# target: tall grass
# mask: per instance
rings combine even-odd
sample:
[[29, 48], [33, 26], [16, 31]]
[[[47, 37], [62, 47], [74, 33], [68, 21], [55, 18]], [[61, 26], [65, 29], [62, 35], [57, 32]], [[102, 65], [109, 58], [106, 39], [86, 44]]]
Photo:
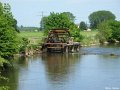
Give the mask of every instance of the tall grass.
[[82, 45], [94, 45], [99, 43], [99, 41], [96, 37], [96, 36], [98, 32], [99, 31], [81, 31], [80, 34], [84, 37], [82, 41], [81, 42]]

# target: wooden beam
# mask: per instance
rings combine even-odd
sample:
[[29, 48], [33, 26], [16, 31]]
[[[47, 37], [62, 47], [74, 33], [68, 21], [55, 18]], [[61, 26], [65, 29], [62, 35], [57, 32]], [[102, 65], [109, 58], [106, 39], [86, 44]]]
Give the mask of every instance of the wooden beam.
[[49, 48], [65, 48], [63, 47], [46, 47]]

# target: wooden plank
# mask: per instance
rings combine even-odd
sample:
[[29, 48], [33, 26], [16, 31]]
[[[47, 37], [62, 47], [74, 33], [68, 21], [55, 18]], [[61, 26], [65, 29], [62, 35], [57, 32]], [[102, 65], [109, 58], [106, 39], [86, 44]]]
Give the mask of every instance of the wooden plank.
[[67, 45], [67, 43], [46, 43], [44, 44], [51, 45]]
[[65, 48], [63, 47], [46, 47], [49, 48]]
[[67, 46], [75, 46], [72, 44], [67, 44]]

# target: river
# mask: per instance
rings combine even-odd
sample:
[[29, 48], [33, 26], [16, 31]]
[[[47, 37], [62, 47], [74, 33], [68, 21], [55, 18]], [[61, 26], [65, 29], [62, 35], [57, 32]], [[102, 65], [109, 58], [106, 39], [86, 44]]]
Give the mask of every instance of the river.
[[[0, 82], [0, 85], [6, 85], [10, 87], [10, 90], [120, 90], [120, 47], [118, 46], [112, 47], [114, 46], [101, 46], [99, 47], [95, 46], [93, 47], [85, 47], [80, 49], [80, 53], [75, 53], [63, 54], [57, 53], [49, 54], [51, 53], [37, 55], [25, 58], [26, 57], [20, 57], [15, 59], [13, 63], [14, 69], [9, 70], [2, 72], [2, 75], [8, 78], [9, 78], [9, 82], [3, 81]], [[113, 53], [112, 54], [112, 55], [109, 54]]]

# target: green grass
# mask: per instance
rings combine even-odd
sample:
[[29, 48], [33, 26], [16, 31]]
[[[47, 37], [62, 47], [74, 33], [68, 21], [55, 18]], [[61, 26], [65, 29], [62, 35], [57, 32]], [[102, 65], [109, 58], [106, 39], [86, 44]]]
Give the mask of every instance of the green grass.
[[43, 37], [43, 32], [21, 32], [17, 35], [24, 38], [27, 38], [30, 42], [30, 44], [37, 44], [41, 43], [44, 36]]
[[80, 34], [86, 37], [92, 37], [97, 36], [95, 35], [99, 32], [97, 31], [81, 31]]
[[43, 32], [20, 32], [18, 35], [25, 38], [39, 38], [43, 37]]
[[99, 31], [81, 31], [80, 34], [83, 35], [84, 38], [81, 42], [82, 45], [86, 45], [97, 44], [99, 43], [99, 41], [96, 37], [96, 36], [98, 32]]

